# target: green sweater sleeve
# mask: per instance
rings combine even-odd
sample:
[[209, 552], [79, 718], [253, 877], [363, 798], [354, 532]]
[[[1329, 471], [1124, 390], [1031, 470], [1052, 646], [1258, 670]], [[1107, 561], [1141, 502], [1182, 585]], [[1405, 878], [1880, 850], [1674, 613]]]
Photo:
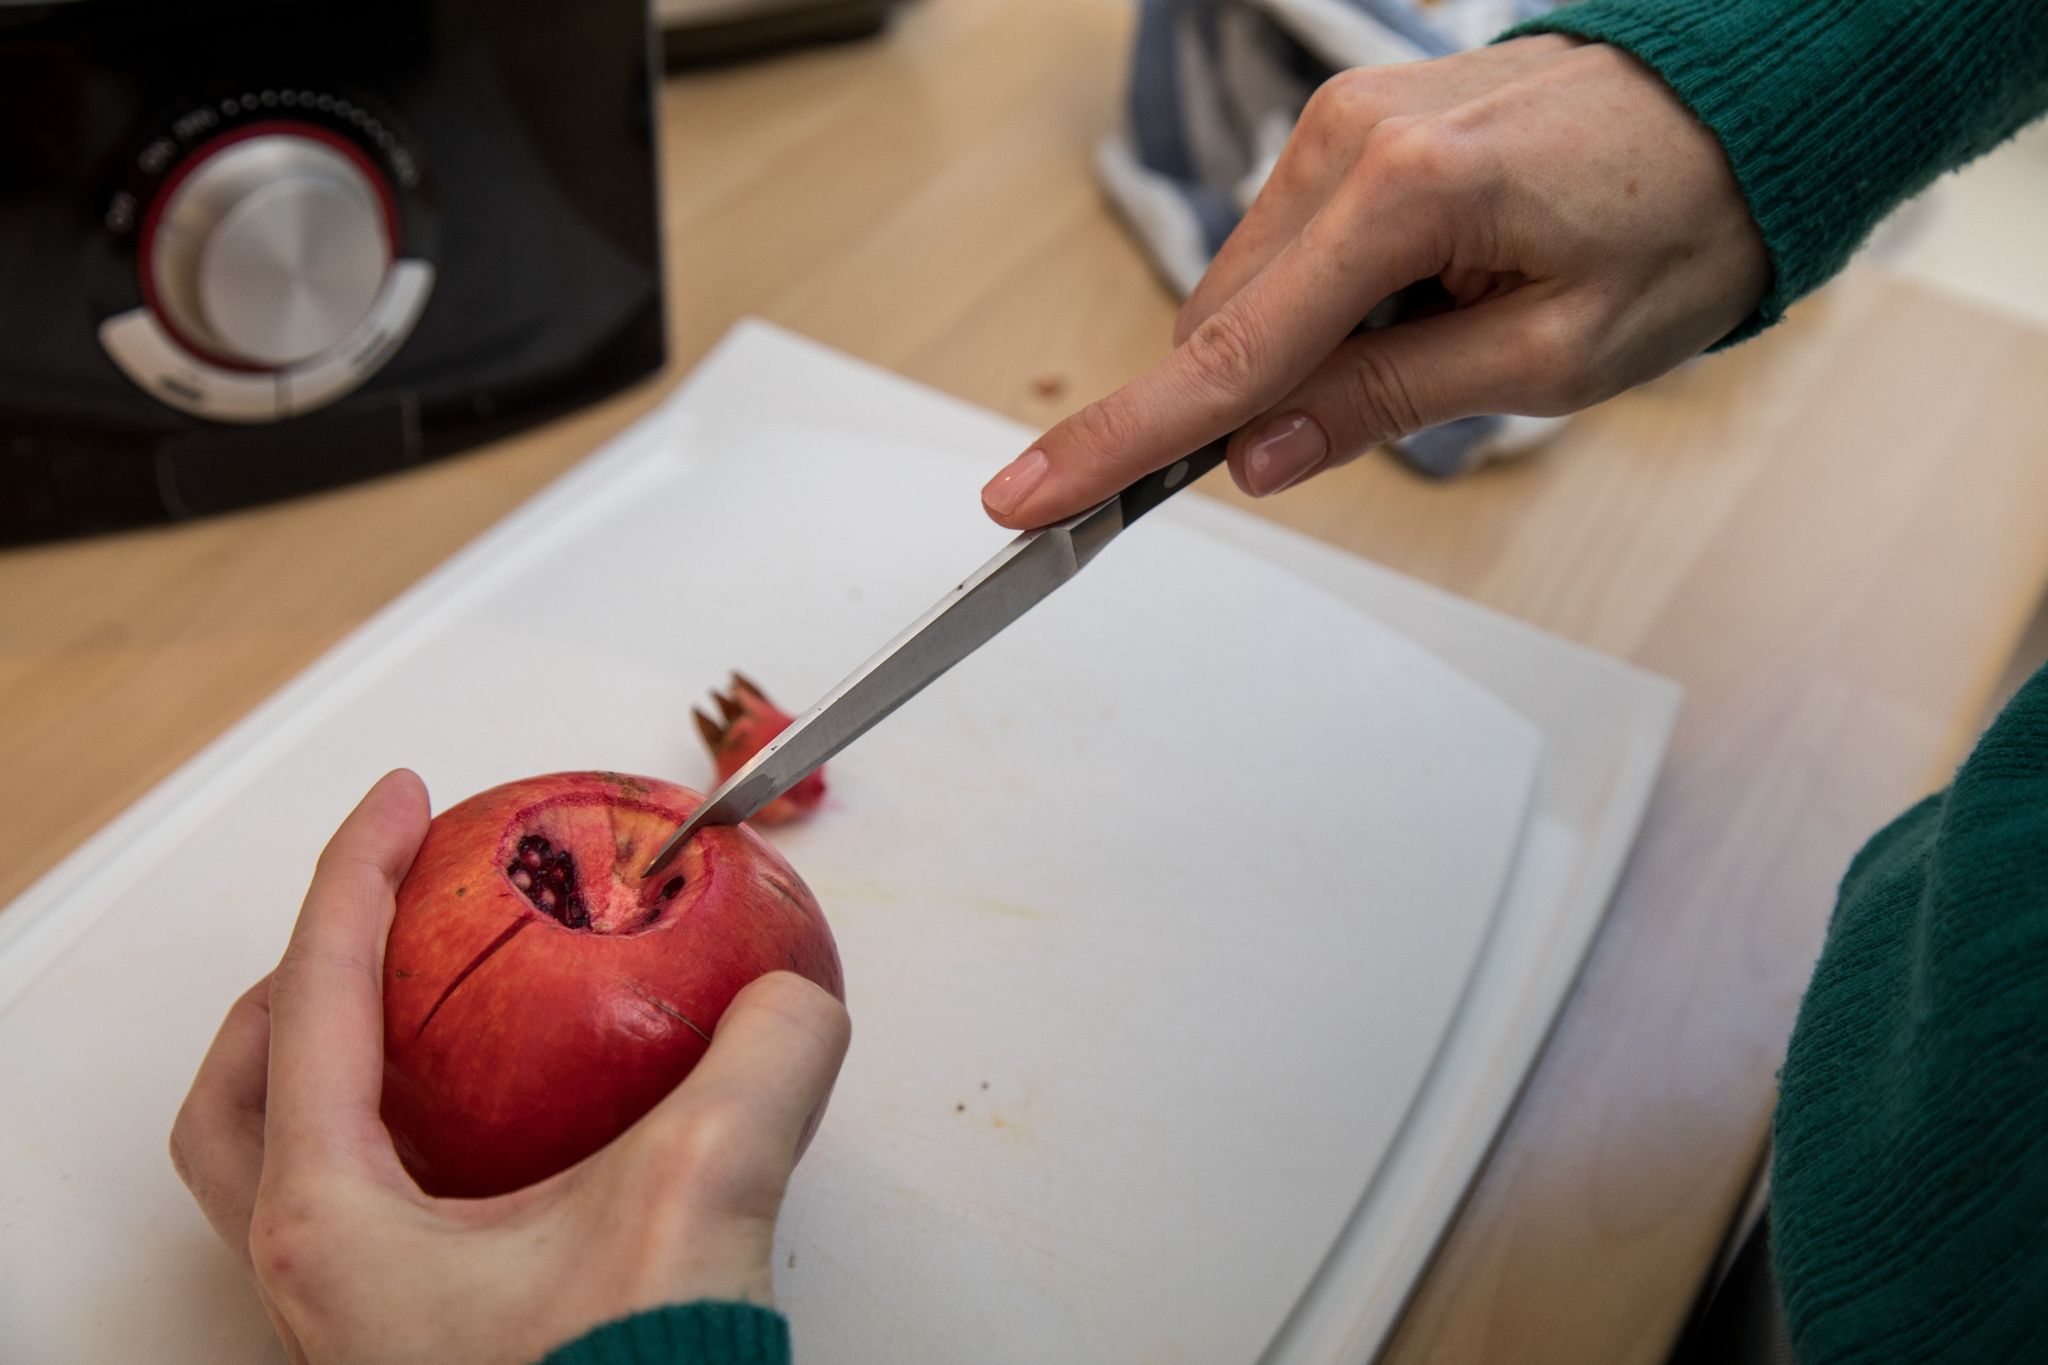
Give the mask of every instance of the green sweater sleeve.
[[552, 1351], [539, 1365], [790, 1365], [791, 1351], [787, 1320], [775, 1311], [740, 1302], [701, 1301], [647, 1311], [597, 1327], [589, 1333]]
[[1948, 790], [1913, 808], [1871, 841], [1846, 874], [1822, 954], [1801, 1007], [1781, 1078], [1772, 1174], [1773, 1253], [1782, 1304], [1801, 1365], [1955, 1365], [2048, 1360], [2048, 669], [2042, 670], [1986, 732]]
[[1777, 321], [1791, 304], [1835, 274], [1882, 216], [1940, 175], [1991, 149], [2048, 108], [2048, 0], [1578, 0], [1503, 35], [1555, 31], [1622, 47], [1659, 73], [1723, 146], [1771, 256], [1775, 277], [1756, 314], [1721, 344], [1732, 344]]

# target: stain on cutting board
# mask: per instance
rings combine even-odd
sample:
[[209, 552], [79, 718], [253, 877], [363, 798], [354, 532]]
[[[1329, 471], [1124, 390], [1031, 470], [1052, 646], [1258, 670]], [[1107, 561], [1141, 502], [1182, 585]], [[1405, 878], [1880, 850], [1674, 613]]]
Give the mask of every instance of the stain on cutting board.
[[1038, 1091], [1037, 1085], [1027, 1085], [1013, 1098], [1006, 1098], [993, 1092], [989, 1081], [984, 1080], [970, 1097], [956, 1100], [952, 1107], [954, 1115], [978, 1129], [996, 1133], [1006, 1139], [1022, 1143], [1029, 1143], [1033, 1136], [1031, 1118]]

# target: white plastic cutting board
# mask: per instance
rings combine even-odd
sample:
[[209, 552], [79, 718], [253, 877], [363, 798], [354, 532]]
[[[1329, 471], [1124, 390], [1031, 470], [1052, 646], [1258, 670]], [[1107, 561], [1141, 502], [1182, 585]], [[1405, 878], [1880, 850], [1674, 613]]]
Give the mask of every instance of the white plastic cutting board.
[[[1457, 670], [1355, 608], [1388, 577], [1289, 540], [1239, 547], [1271, 531], [1183, 497], [835, 764], [828, 808], [778, 840], [815, 887], [840, 938], [858, 1037], [825, 1128], [793, 1185], [778, 1250], [778, 1292], [812, 1361], [1352, 1359], [1373, 1348], [1497, 1123], [1582, 951], [1634, 823], [1669, 720], [1669, 689], [1469, 608], [1391, 589], [1469, 657]], [[318, 844], [375, 773], [402, 761], [422, 770], [440, 803], [523, 772], [592, 765], [707, 780], [684, 710], [735, 665], [795, 703], [821, 690], [1001, 542], [975, 511], [974, 489], [1021, 435], [1007, 425], [756, 324], [737, 331], [668, 405], [418, 586], [0, 915], [0, 1335], [13, 1359], [261, 1360], [270, 1350], [262, 1314], [172, 1177], [161, 1144], [179, 1096], [224, 1004], [276, 957]], [[1470, 679], [1490, 657], [1564, 695], [1608, 693], [1573, 756], [1544, 763], [1545, 732], [1573, 733], [1573, 719], [1506, 705]]]

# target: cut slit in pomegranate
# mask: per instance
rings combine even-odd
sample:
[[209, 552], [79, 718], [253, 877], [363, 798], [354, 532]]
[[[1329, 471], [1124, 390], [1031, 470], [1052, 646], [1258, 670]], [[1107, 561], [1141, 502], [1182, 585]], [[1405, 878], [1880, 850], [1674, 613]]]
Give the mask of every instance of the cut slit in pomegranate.
[[658, 879], [639, 875], [656, 850], [705, 798], [695, 791], [625, 774], [594, 772], [533, 777], [479, 794], [436, 816], [396, 898], [382, 975], [385, 1022], [383, 1116], [404, 1166], [429, 1194], [482, 1197], [528, 1185], [578, 1162], [627, 1129], [691, 1072], [734, 995], [756, 977], [787, 967], [837, 996], [844, 992], [837, 956], [815, 901], [779, 854], [744, 827], [707, 828]]

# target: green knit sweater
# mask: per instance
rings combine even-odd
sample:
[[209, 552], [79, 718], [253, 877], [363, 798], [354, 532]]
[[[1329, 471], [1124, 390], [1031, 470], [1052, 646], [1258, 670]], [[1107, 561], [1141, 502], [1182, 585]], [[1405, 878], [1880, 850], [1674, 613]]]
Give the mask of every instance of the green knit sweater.
[[[1947, 793], [1927, 799], [1873, 839], [1850, 869], [1788, 1052], [1775, 1128], [1774, 1259], [1801, 1365], [1944, 1365], [2048, 1361], [2048, 1111], [2048, 670], [2042, 671], [1988, 732]], [[1875, 223], [1896, 204], [2048, 110], [2048, 0], [1582, 0], [1506, 34], [1555, 31], [1621, 46], [1655, 69], [1721, 142], [1773, 260], [1774, 282], [1755, 315], [1728, 342], [1754, 334], [1838, 270]], [[788, 1365], [788, 1325], [769, 1309], [710, 1303], [666, 1308], [606, 1325], [550, 1354], [542, 1365]]]
[[2048, 668], [2035, 676], [1977, 744], [1949, 790], [1915, 806], [1867, 844], [1844, 878], [1835, 915], [1788, 1050], [1775, 1125], [1772, 1238], [1781, 1299], [1802, 1365], [1872, 1362], [1957, 1365], [2048, 1361]]
[[1775, 267], [1773, 283], [1753, 317], [1721, 344], [1736, 342], [1777, 321], [1789, 305], [1834, 275], [1881, 217], [1937, 177], [1990, 149], [2048, 109], [2048, 6], [2041, 0], [1581, 0], [1504, 34], [1559, 32], [1608, 43], [1630, 52], [1658, 73], [1722, 143]]
[[[1802, 1365], [1952, 1365], [2048, 1360], [2048, 932], [2048, 669], [2036, 675], [1980, 742], [1948, 792], [1925, 800], [1871, 840], [1848, 872], [1788, 1050], [1773, 1131], [1773, 1259], [1788, 1330]], [[1773, 284], [1756, 313], [1727, 342], [1752, 335], [1837, 271], [1875, 223], [1900, 201], [2048, 111], [2048, 0], [1581, 0], [1512, 32], [1561, 32], [1625, 48], [1657, 72], [1720, 141], [1772, 257]]]
[[703, 1301], [648, 1311], [606, 1324], [549, 1354], [539, 1365], [790, 1365], [790, 1342], [787, 1322], [778, 1312], [741, 1302]]

